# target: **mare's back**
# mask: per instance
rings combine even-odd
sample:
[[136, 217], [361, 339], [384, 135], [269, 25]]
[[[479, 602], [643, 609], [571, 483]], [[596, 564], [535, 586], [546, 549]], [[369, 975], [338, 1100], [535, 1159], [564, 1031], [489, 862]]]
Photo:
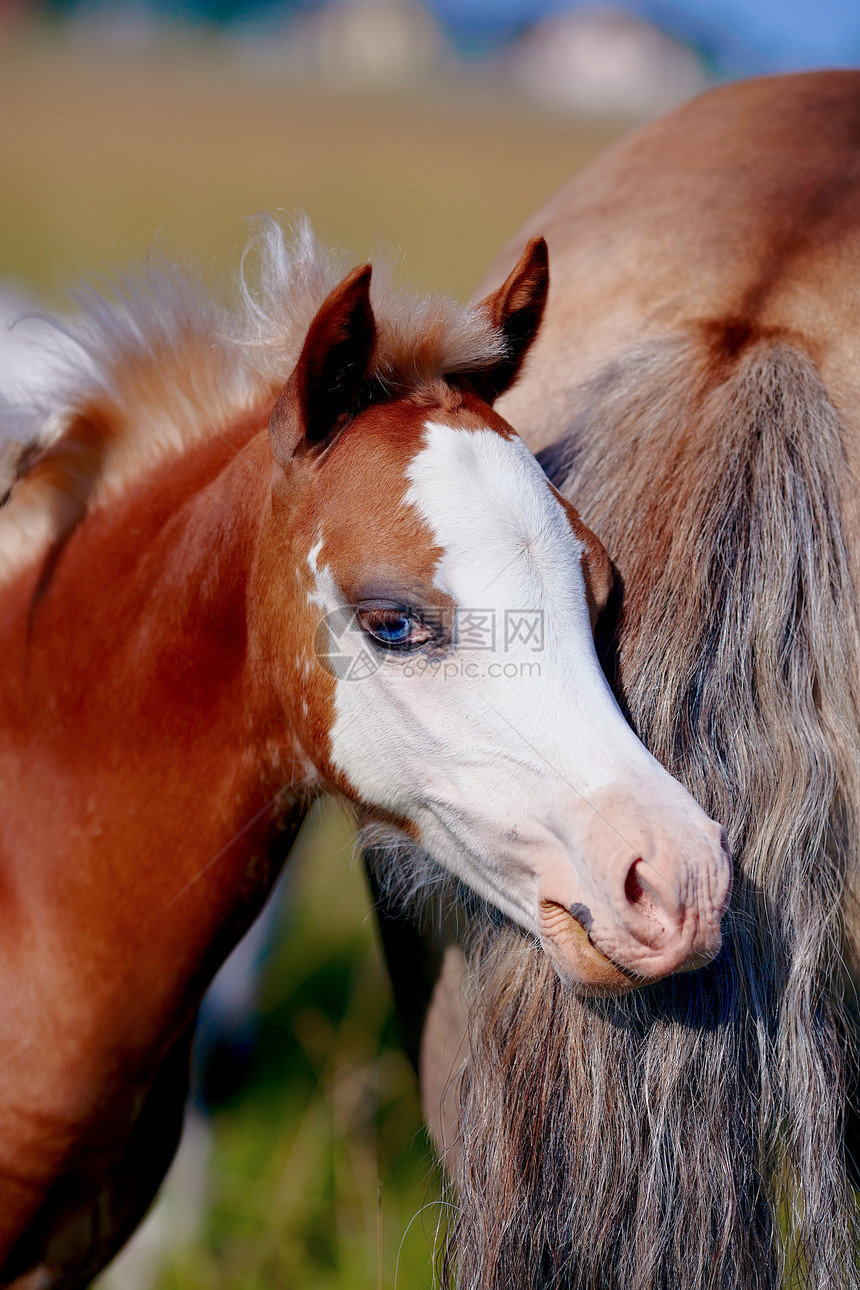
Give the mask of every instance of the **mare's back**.
[[[536, 450], [563, 434], [569, 394], [610, 360], [644, 341], [680, 335], [702, 344], [718, 361], [732, 357], [752, 339], [784, 336], [814, 360], [846, 425], [860, 419], [860, 364], [856, 343], [860, 318], [860, 72], [839, 72], [767, 79], [723, 87], [619, 142], [547, 204], [500, 257], [481, 289], [501, 278], [529, 234], [543, 232], [550, 247], [551, 287], [543, 329], [529, 357], [527, 374], [502, 401], [500, 408]], [[849, 463], [860, 470], [860, 454], [848, 442]]]

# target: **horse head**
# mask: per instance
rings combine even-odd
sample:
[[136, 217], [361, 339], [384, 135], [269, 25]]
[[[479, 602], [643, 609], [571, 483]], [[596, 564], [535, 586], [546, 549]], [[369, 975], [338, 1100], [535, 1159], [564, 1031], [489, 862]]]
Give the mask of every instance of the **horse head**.
[[623, 719], [596, 656], [591, 629], [612, 585], [611, 565], [598, 539], [548, 481], [536, 460], [491, 404], [513, 383], [540, 324], [548, 287], [547, 246], [535, 238], [506, 282], [481, 305], [496, 347], [470, 368], [421, 375], [419, 354], [406, 374], [381, 366], [368, 266], [354, 270], [332, 291], [312, 321], [298, 362], [274, 407], [269, 424], [274, 463], [271, 515], [261, 545], [275, 673], [299, 748], [320, 784], [346, 795], [364, 818], [390, 825], [541, 941], [561, 977], [587, 993], [616, 993], [707, 961], [718, 952], [732, 874], [722, 830], [651, 756]]

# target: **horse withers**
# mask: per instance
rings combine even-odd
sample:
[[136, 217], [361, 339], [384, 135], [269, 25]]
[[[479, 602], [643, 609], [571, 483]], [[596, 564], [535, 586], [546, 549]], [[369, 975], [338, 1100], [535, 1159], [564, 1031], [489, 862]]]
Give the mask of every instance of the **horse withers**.
[[428, 999], [416, 993], [418, 957], [437, 969], [421, 1051], [424, 1104], [460, 1202], [448, 1253], [448, 1276], [462, 1290], [593, 1290], [777, 1290], [783, 1286], [845, 1288], [860, 1285], [856, 1199], [849, 1182], [857, 1137], [849, 1097], [856, 1059], [857, 881], [860, 721], [857, 588], [860, 553], [860, 269], [860, 73], [843, 72], [770, 79], [720, 88], [614, 146], [536, 215], [498, 262], [484, 289], [501, 280], [535, 231], [547, 237], [553, 271], [545, 319], [523, 375], [499, 405], [603, 542], [619, 573], [616, 595], [600, 625], [603, 661], [634, 727], [652, 751], [726, 827], [736, 869], [724, 951], [708, 967], [612, 1000], [584, 999], [564, 989], [515, 928], [471, 917], [468, 939], [450, 923], [385, 923], [396, 988], [413, 1036]]
[[[341, 277], [303, 234], [292, 252], [272, 225], [264, 237], [260, 280], [230, 309], [168, 268], [119, 287], [113, 300], [85, 294], [64, 378], [32, 393], [41, 438], [24, 456], [0, 519], [0, 633], [4, 662], [0, 725], [3, 807], [0, 837], [0, 1284], [18, 1288], [84, 1286], [133, 1229], [163, 1175], [178, 1133], [195, 1008], [213, 971], [261, 906], [310, 800], [323, 789], [339, 793], [377, 830], [412, 840], [541, 941], [560, 975], [586, 993], [610, 994], [706, 960], [718, 951], [731, 873], [720, 830], [638, 742], [621, 716], [596, 660], [590, 629], [612, 582], [605, 551], [490, 404], [512, 384], [543, 316], [548, 277], [545, 243], [533, 240], [510, 275], [477, 309], [373, 288], [369, 266]], [[498, 633], [502, 652], [468, 638], [479, 615]], [[506, 631], [506, 614], [530, 622], [530, 632]]]

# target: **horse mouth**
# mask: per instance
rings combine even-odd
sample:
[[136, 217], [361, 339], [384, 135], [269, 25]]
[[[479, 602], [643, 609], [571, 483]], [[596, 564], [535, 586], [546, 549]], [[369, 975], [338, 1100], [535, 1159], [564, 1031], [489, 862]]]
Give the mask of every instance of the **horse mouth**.
[[579, 993], [600, 997], [612, 996], [628, 992], [644, 984], [644, 980], [618, 964], [595, 945], [590, 936], [591, 915], [586, 905], [576, 904], [569, 908], [562, 904], [548, 899], [541, 899], [539, 909], [540, 942], [559, 975]]

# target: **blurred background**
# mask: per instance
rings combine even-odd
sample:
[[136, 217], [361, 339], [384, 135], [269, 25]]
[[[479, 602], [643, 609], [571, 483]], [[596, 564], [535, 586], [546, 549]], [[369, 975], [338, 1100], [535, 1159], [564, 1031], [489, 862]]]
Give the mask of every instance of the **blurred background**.
[[[65, 291], [78, 275], [106, 274], [152, 247], [233, 273], [254, 212], [306, 213], [322, 241], [349, 249], [357, 262], [382, 249], [400, 256], [404, 275], [420, 287], [442, 287], [467, 297], [505, 240], [557, 187], [623, 131], [716, 83], [739, 76], [828, 65], [860, 65], [860, 5], [830, 0], [638, 0], [599, 6], [552, 0], [161, 0], [0, 0], [0, 320], [34, 307], [63, 310]], [[401, 1052], [361, 865], [355, 861], [350, 823], [332, 806], [313, 811], [267, 916], [226, 970], [206, 1008], [198, 1049], [194, 1117], [166, 1197], [133, 1253], [110, 1274], [110, 1290], [414, 1289], [433, 1285], [432, 1256], [445, 1222], [442, 1183], [423, 1132], [412, 1072]], [[0, 383], [15, 384], [23, 351], [0, 321]]]

